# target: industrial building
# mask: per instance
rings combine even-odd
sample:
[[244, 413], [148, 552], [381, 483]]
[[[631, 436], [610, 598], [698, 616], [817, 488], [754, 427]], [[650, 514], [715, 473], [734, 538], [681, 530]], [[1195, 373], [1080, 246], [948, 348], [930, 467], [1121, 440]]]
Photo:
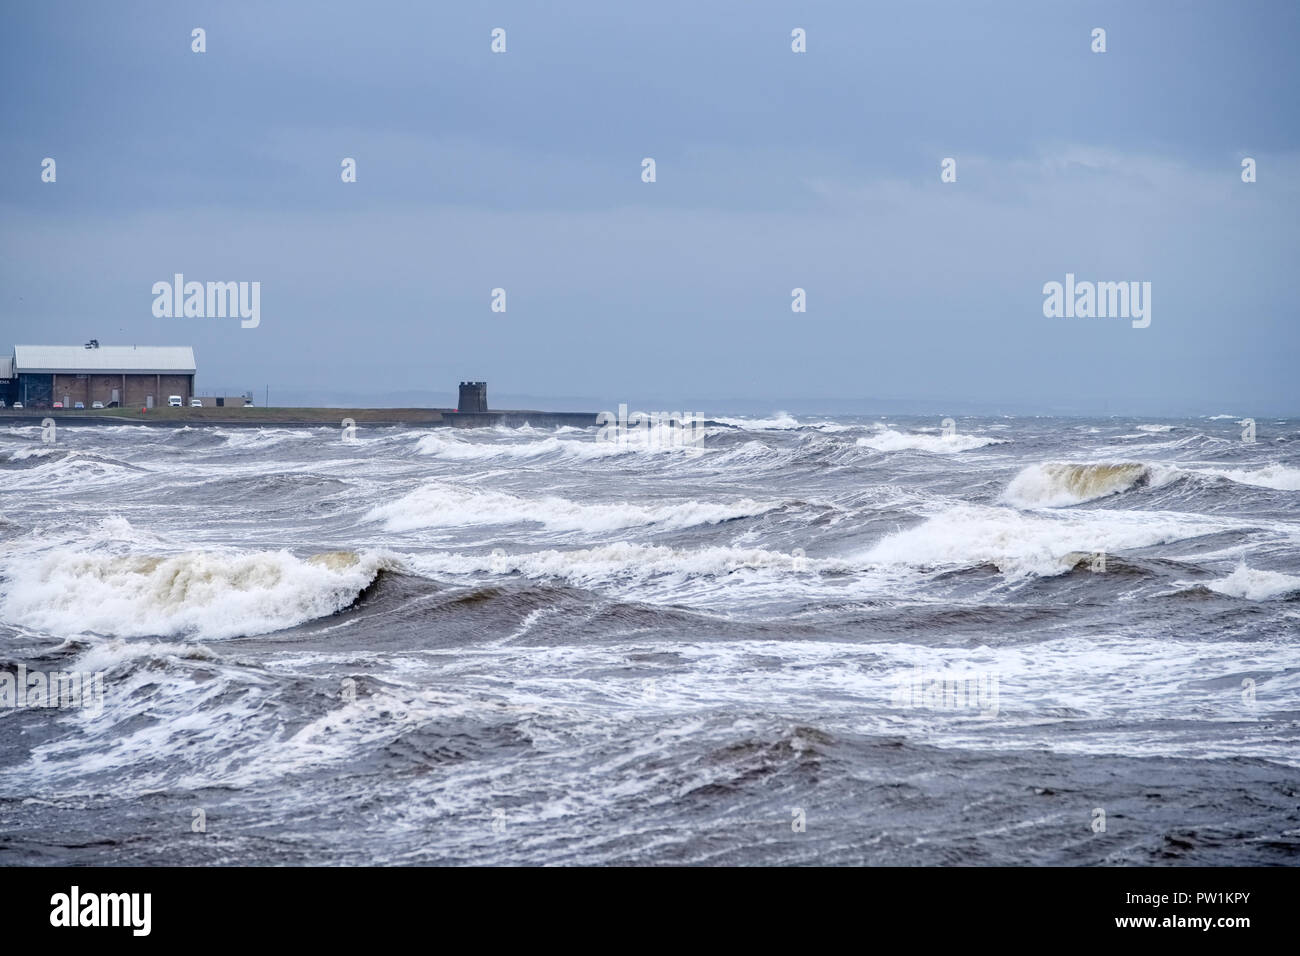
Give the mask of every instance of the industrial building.
[[68, 409], [81, 401], [88, 410], [97, 401], [105, 407], [150, 407], [165, 405], [169, 396], [178, 395], [187, 407], [194, 394], [196, 366], [193, 348], [188, 346], [100, 346], [96, 339], [82, 346], [17, 345], [11, 358], [0, 359], [0, 396], [10, 405], [20, 401], [26, 408], [49, 408], [59, 401]]

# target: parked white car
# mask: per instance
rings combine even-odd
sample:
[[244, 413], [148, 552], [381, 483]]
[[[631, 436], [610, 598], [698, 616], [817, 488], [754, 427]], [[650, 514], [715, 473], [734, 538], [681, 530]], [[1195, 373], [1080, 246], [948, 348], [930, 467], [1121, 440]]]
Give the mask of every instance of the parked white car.
[[190, 401], [190, 408], [202, 408], [203, 406], [202, 400], [198, 398], [192, 398]]
[[102, 401], [93, 401], [92, 404], [92, 409], [103, 409], [104, 405]]
[[183, 407], [183, 400], [181, 396], [177, 395], [170, 395], [168, 401], [169, 407], [179, 408]]

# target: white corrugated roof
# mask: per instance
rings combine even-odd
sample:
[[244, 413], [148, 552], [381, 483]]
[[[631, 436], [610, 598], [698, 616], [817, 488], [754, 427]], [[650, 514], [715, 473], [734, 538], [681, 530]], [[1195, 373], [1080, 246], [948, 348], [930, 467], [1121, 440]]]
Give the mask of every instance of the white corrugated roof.
[[14, 355], [14, 364], [16, 373], [67, 373], [90, 372], [121, 373], [195, 373], [196, 366], [193, 348], [188, 346], [105, 346], [89, 349], [78, 346], [16, 345]]
[[0, 379], [13, 379], [13, 361], [11, 356], [0, 355]]

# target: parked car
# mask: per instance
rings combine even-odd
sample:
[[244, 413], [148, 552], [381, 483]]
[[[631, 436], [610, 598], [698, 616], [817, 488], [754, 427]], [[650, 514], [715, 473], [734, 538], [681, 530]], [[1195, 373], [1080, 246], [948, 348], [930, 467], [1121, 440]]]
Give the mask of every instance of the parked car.
[[105, 404], [101, 401], [93, 401], [92, 404], [92, 409], [103, 409]]
[[64, 407], [63, 403], [60, 401], [54, 402], [52, 407], [55, 409], [63, 409]]
[[179, 408], [183, 406], [183, 401], [181, 396], [177, 395], [171, 395], [168, 399], [168, 403], [169, 407]]
[[248, 408], [255, 407], [253, 400], [249, 400], [245, 402], [244, 407]]
[[15, 402], [13, 406], [14, 409], [23, 409], [24, 407], [23, 402]]
[[85, 406], [84, 402], [80, 401], [76, 401], [74, 405], [74, 410], [84, 410]]
[[195, 408], [202, 408], [203, 406], [202, 400], [198, 398], [192, 398], [190, 401], [190, 407]]

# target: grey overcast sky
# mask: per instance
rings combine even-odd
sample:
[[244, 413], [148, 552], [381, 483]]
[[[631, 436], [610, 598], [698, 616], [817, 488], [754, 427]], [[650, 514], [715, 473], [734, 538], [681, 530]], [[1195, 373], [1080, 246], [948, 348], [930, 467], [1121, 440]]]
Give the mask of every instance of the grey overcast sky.
[[[271, 390], [272, 403], [449, 400], [458, 379], [488, 379], [492, 397], [669, 408], [1062, 412], [1286, 414], [1300, 412], [1298, 311], [1300, 4], [1292, 2], [793, 2], [696, 0], [419, 3], [81, 2], [6, 3], [0, 17], [0, 349], [18, 343], [193, 344], [201, 388]], [[1151, 326], [1135, 330], [1127, 320], [1044, 318], [1042, 286], [1070, 272], [1082, 280], [1152, 282]], [[261, 326], [244, 330], [237, 319], [154, 318], [152, 284], [179, 272], [194, 281], [260, 281]], [[340, 181], [342, 158], [357, 159], [357, 183]], [[489, 310], [492, 288], [507, 289], [507, 312]], [[944, 157], [957, 159], [957, 182], [939, 181]], [[1258, 182], [1242, 183], [1242, 158], [1256, 159]], [[791, 312], [792, 288], [806, 289], [807, 313]], [[506, 53], [490, 52], [494, 27], [506, 29]], [[657, 182], [641, 182], [642, 158], [656, 160]], [[191, 52], [192, 28], [206, 30], [206, 53]], [[806, 30], [807, 53], [791, 52], [793, 28]], [[41, 182], [43, 158], [57, 161], [57, 182]], [[1106, 29], [1106, 53], [1091, 52], [1095, 27]]]

